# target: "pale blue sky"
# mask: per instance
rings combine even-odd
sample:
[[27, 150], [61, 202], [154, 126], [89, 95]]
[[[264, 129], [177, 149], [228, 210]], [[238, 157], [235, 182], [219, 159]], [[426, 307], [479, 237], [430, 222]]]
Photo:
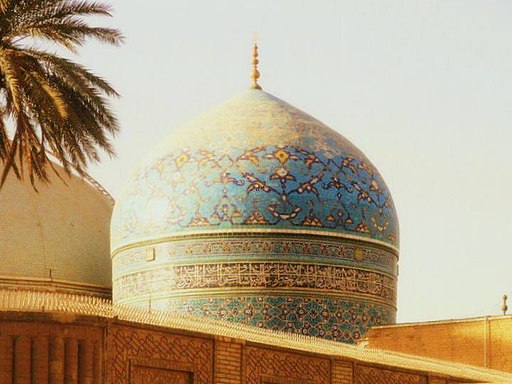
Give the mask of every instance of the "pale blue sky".
[[124, 96], [113, 103], [123, 129], [114, 142], [119, 157], [91, 167], [90, 171], [115, 197], [134, 166], [164, 137], [203, 111], [244, 90], [249, 84], [251, 42], [254, 32], [259, 34], [263, 88], [321, 120], [353, 141], [378, 167], [392, 192], [398, 211], [401, 229], [401, 253], [398, 302], [398, 321], [413, 321], [499, 314], [501, 295], [506, 292], [512, 297], [512, 203], [509, 195], [512, 187], [512, 1], [389, 1], [269, 1], [111, 0], [116, 16], [106, 23], [120, 27], [128, 38], [122, 48], [114, 48], [90, 44], [82, 51], [81, 60], [111, 81]]

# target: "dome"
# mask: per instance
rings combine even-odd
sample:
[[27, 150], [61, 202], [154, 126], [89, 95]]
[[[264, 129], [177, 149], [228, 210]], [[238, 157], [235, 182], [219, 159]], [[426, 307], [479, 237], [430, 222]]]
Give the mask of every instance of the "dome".
[[[391, 196], [381, 176], [366, 156], [345, 138], [316, 119], [273, 96], [260, 90], [250, 90], [204, 114], [163, 141], [134, 172], [115, 207], [112, 224], [113, 294], [117, 302], [224, 318], [275, 329], [282, 329], [349, 341], [364, 333], [369, 324], [394, 322], [398, 233], [398, 222]], [[351, 311], [359, 318], [351, 325], [342, 319]], [[323, 313], [330, 318], [318, 326]]]
[[74, 175], [68, 176], [60, 166], [53, 164], [63, 180], [52, 171], [49, 172], [50, 184], [46, 185], [38, 183], [36, 192], [28, 180], [20, 181], [12, 174], [8, 176], [4, 185], [0, 192], [0, 257], [4, 262], [0, 264], [0, 288], [9, 288], [54, 291], [109, 297], [111, 293], [111, 270], [109, 228], [113, 204], [111, 198], [101, 189]]
[[397, 217], [390, 194], [379, 173], [363, 153], [345, 138], [317, 120], [283, 101], [263, 91], [250, 90], [206, 113], [171, 136], [151, 154], [128, 183], [124, 194], [117, 205], [112, 228], [112, 248], [116, 249], [134, 242], [177, 234], [233, 230], [260, 230], [310, 231], [333, 235], [340, 234], [359, 237], [397, 247], [398, 241]]

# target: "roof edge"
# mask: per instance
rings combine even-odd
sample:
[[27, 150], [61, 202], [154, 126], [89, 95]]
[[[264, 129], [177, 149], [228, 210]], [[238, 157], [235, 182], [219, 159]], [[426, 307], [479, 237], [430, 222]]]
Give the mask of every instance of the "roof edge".
[[180, 330], [196, 332], [201, 334], [227, 337], [299, 351], [322, 354], [333, 358], [337, 357], [402, 369], [422, 372], [426, 374], [433, 373], [461, 379], [493, 383], [512, 382], [512, 374], [473, 366], [383, 350], [365, 348], [307, 336], [263, 329], [246, 325], [231, 323], [224, 321], [193, 317], [188, 315], [151, 311], [141, 308], [113, 305], [110, 300], [76, 295], [38, 292], [20, 292], [5, 290], [0, 290], [0, 311], [10, 311], [75, 313], [87, 316], [114, 318], [135, 323], [151, 325]]

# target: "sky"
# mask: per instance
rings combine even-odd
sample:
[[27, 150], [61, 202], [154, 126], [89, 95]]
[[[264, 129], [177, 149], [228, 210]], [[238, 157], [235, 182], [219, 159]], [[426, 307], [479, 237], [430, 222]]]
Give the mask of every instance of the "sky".
[[95, 19], [94, 23], [121, 28], [126, 37], [125, 45], [117, 48], [91, 43], [82, 50], [78, 60], [111, 81], [123, 96], [112, 103], [120, 120], [121, 132], [113, 140], [117, 153], [116, 159], [104, 158], [100, 164], [91, 166], [90, 172], [115, 198], [134, 168], [151, 149], [165, 137], [204, 111], [245, 90], [250, 84], [251, 44], [256, 32], [260, 46], [260, 83], [264, 90], [311, 114], [355, 143], [379, 169], [392, 193], [397, 208], [401, 231], [400, 272], [398, 287], [398, 322], [435, 320], [500, 314], [501, 296], [506, 293], [512, 298], [512, 203], [509, 195], [512, 187], [512, 1], [437, 0], [315, 1], [283, 0], [236, 1], [150, 0], [143, 1], [109, 0], [115, 10], [113, 19]]

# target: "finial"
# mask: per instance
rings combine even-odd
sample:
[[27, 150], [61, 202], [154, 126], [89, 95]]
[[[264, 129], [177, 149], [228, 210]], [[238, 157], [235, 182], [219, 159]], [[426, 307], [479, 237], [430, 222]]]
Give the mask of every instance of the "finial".
[[258, 57], [259, 57], [258, 48], [258, 44], [255, 38], [253, 49], [252, 57], [253, 57], [252, 63], [253, 69], [251, 75], [253, 82], [250, 88], [251, 89], [261, 90], [262, 89], [258, 83], [258, 80], [260, 76], [260, 72], [258, 70], [258, 66], [259, 62]]
[[507, 303], [507, 299], [508, 299], [507, 295], [503, 295], [502, 299], [503, 301], [502, 308], [501, 308], [504, 316], [505, 315], [506, 315], [508, 308]]

